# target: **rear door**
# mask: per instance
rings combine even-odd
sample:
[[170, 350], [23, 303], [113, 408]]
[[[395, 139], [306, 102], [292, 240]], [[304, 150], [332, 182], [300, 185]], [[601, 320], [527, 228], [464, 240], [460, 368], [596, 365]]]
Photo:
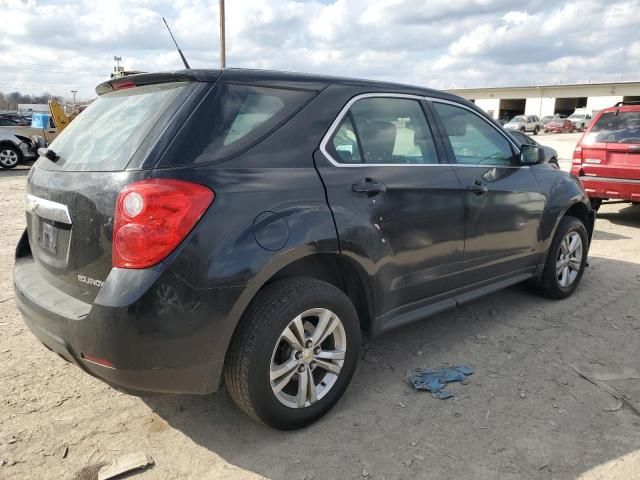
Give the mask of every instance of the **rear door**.
[[640, 180], [640, 112], [637, 108], [621, 107], [619, 109], [602, 113], [597, 119], [586, 135], [582, 143], [583, 170], [585, 175], [624, 180]]
[[538, 230], [545, 203], [545, 199], [530, 168], [519, 164], [518, 152], [506, 133], [499, 130], [485, 118], [470, 108], [459, 104], [434, 99], [431, 105], [440, 123], [450, 157], [461, 184], [461, 196], [464, 200], [465, 226], [464, 264], [466, 285], [471, 286], [478, 283], [495, 281], [515, 275], [524, 275], [532, 272], [538, 261], [539, 243]]
[[132, 88], [102, 95], [59, 135], [49, 148], [59, 156], [55, 162], [41, 156], [30, 172], [27, 187], [27, 229], [31, 251], [38, 270], [51, 284], [77, 298], [90, 303], [95, 297], [112, 267], [112, 249], [113, 219], [116, 197], [123, 186], [148, 176], [148, 171], [138, 168], [127, 169], [131, 163], [137, 163], [149, 153], [158, 139], [167, 119], [189, 95], [192, 88], [188, 83], [169, 83]]
[[439, 295], [445, 296], [462, 284], [463, 224], [463, 198], [459, 195], [460, 185], [452, 167], [439, 161], [443, 153], [442, 146], [434, 135], [420, 97], [396, 94], [365, 94], [354, 98], [337, 118], [316, 157], [316, 166], [325, 184], [329, 203], [335, 219], [342, 252], [364, 265], [373, 279], [382, 305], [377, 306], [380, 313], [401, 312], [401, 307], [418, 308]]

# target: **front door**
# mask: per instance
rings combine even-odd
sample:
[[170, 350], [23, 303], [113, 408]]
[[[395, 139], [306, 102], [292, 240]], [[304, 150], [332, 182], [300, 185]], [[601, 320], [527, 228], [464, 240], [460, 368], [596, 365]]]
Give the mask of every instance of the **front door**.
[[440, 124], [450, 157], [463, 189], [465, 217], [465, 239], [464, 256], [465, 282], [469, 286], [483, 282], [506, 279], [513, 275], [531, 273], [539, 260], [539, 238], [538, 229], [546, 199], [539, 189], [535, 176], [529, 166], [520, 166], [519, 155], [515, 146], [505, 134], [478, 113], [462, 105], [432, 101], [432, 105]]
[[438, 162], [444, 151], [440, 139], [435, 138], [426, 116], [422, 98], [400, 95], [369, 94], [355, 100], [336, 122], [315, 158], [316, 165], [326, 187], [329, 205], [334, 215], [342, 252], [362, 265], [371, 277], [376, 290], [376, 298], [381, 299], [376, 312], [391, 320], [402, 313], [428, 304], [462, 285], [463, 231], [463, 199], [459, 194], [460, 184], [452, 166]]

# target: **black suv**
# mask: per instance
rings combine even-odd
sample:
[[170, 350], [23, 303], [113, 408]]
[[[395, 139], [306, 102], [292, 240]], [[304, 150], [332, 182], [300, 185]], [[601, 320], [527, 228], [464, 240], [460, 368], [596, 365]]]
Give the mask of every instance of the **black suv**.
[[328, 411], [343, 394], [356, 368], [362, 332], [372, 336], [442, 311], [528, 279], [548, 296], [561, 299], [575, 291], [585, 267], [595, 215], [578, 180], [548, 162], [540, 146], [519, 144], [481, 110], [465, 100], [443, 92], [395, 84], [264, 71], [231, 69], [134, 75], [98, 85], [98, 98], [42, 154], [28, 176], [27, 228], [17, 246], [14, 280], [17, 304], [30, 330], [51, 350], [119, 389], [141, 395], [153, 392], [205, 394], [219, 390], [223, 380], [236, 403], [251, 416], [275, 428], [288, 429], [307, 425]]

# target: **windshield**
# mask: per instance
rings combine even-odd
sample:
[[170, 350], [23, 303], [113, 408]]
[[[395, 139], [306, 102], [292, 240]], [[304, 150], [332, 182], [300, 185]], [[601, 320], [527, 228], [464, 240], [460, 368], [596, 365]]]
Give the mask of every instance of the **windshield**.
[[640, 144], [640, 112], [626, 111], [628, 112], [608, 112], [603, 114], [594, 125], [591, 130], [589, 137], [592, 142], [603, 143]]
[[168, 83], [139, 87], [113, 92], [100, 96], [81, 114], [51, 143], [50, 148], [60, 157], [51, 168], [72, 171], [114, 171], [124, 169], [156, 123], [185, 87], [186, 83]]
[[516, 123], [522, 122], [526, 123], [526, 117], [519, 115], [520, 116], [516, 116], [511, 119], [511, 122]]

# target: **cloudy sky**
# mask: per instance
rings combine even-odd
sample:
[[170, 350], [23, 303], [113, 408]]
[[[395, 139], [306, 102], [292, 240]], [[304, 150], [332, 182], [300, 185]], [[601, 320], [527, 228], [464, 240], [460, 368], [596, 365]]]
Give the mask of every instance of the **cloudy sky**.
[[[342, 0], [292, 1], [280, 0], [227, 0], [227, 67], [269, 68], [389, 80], [443, 88], [495, 85], [620, 80], [640, 79], [640, 0], [582, 0], [569, 2], [545, 0]], [[122, 56], [126, 69], [153, 71], [181, 68], [181, 62], [160, 19], [165, 15], [192, 67], [217, 67], [219, 63], [218, 23], [218, 0], [0, 0], [0, 91], [49, 92], [68, 97], [71, 89], [78, 90], [80, 98], [91, 98], [95, 85], [107, 77], [114, 66], [113, 55]]]

